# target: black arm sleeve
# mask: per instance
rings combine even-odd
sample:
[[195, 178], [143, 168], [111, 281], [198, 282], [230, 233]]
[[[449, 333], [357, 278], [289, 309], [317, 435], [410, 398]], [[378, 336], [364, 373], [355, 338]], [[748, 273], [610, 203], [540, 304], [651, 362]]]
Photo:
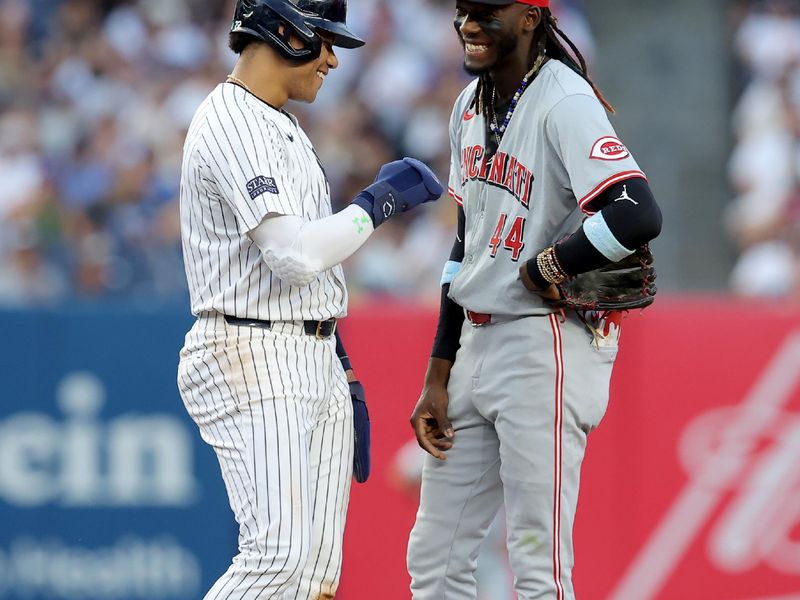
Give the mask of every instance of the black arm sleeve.
[[[600, 208], [603, 218], [616, 239], [627, 249], [634, 250], [654, 239], [660, 234], [662, 225], [662, 214], [645, 179], [632, 178], [612, 186], [593, 202], [593, 206]], [[555, 249], [556, 255], [565, 272], [570, 275], [575, 275], [602, 267], [612, 262], [593, 246], [582, 227], [570, 237], [557, 244]]]
[[352, 370], [352, 366], [350, 360], [344, 347], [338, 329], [337, 329], [335, 333], [336, 341], [336, 352], [339, 359], [343, 367], [344, 371]]
[[[454, 362], [458, 350], [460, 346], [460, 334], [465, 316], [461, 307], [448, 297], [450, 286], [449, 282], [442, 285], [440, 312], [436, 335], [431, 356], [435, 358], [440, 358]], [[464, 257], [465, 249], [464, 241], [466, 220], [463, 207], [459, 207], [458, 220], [458, 230], [456, 238], [450, 257], [450, 261], [461, 263]]]
[[461, 263], [463, 261], [465, 253], [465, 241], [466, 218], [463, 206], [459, 206], [458, 211], [458, 219], [456, 239], [452, 248], [449, 260], [455, 262]]

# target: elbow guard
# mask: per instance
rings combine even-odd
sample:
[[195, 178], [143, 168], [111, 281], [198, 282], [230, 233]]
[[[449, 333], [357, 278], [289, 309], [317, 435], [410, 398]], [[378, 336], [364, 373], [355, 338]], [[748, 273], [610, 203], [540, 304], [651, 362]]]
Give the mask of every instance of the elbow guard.
[[283, 281], [294, 287], [302, 287], [310, 284], [322, 270], [322, 265], [320, 261], [311, 260], [299, 253], [291, 250], [268, 248], [263, 253], [264, 260], [273, 274]]

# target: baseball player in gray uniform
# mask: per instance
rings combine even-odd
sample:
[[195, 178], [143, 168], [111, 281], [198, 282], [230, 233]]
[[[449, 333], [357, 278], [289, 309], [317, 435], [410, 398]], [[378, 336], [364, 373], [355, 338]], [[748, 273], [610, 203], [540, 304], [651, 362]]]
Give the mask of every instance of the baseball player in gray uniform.
[[605, 413], [621, 315], [556, 309], [559, 284], [571, 276], [621, 261], [661, 232], [661, 215], [645, 176], [611, 126], [604, 108], [611, 109], [589, 78], [581, 54], [558, 28], [545, 0], [456, 1], [455, 26], [464, 48], [466, 70], [478, 77], [457, 99], [450, 123], [452, 158], [449, 192], [459, 206], [459, 230], [450, 261], [444, 269], [440, 323], [421, 396], [411, 419], [419, 443], [429, 454], [424, 468], [419, 511], [409, 542], [408, 563], [414, 600], [475, 599], [474, 573], [479, 546], [501, 503], [506, 503], [508, 551], [519, 599], [574, 599], [571, 575], [573, 564], [572, 528], [578, 496], [580, 468], [588, 435]]
[[346, 27], [346, 0], [238, 0], [229, 45], [240, 56], [233, 73], [208, 96], [195, 115], [185, 142], [180, 202], [184, 256], [195, 323], [187, 335], [180, 357], [178, 384], [186, 408], [217, 455], [239, 531], [239, 553], [206, 596], [206, 600], [333, 599], [341, 573], [343, 531], [352, 473], [361, 482], [368, 474], [368, 422], [362, 393], [336, 333], [336, 321], [346, 315], [347, 293], [340, 263], [358, 249], [383, 220], [440, 196], [444, 189], [426, 165], [410, 158], [384, 165], [374, 182], [340, 213], [332, 214], [327, 178], [310, 142], [294, 117], [282, 108], [289, 99], [312, 102], [328, 74], [339, 65], [333, 46], [356, 48], [364, 43]]

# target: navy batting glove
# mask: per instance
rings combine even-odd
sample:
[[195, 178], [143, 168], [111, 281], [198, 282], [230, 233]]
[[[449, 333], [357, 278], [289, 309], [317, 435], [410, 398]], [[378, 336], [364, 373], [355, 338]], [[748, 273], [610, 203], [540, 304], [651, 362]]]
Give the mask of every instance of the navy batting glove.
[[349, 382], [349, 387], [353, 406], [354, 420], [354, 444], [353, 475], [358, 483], [364, 483], [368, 479], [370, 472], [370, 423], [364, 389], [360, 381]]
[[353, 203], [361, 207], [371, 216], [375, 228], [389, 218], [398, 213], [407, 211], [423, 203], [435, 200], [440, 197], [444, 189], [434, 173], [421, 161], [411, 158], [406, 158], [385, 165], [381, 168], [374, 182], [355, 198]]

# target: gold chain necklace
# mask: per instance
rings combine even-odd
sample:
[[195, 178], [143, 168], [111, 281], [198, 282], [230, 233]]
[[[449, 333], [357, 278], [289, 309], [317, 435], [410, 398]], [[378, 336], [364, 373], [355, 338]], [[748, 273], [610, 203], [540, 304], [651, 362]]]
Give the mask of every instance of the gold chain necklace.
[[226, 79], [227, 82], [233, 83], [241, 87], [251, 94], [254, 95], [251, 89], [240, 79], [231, 74], [229, 74]]

